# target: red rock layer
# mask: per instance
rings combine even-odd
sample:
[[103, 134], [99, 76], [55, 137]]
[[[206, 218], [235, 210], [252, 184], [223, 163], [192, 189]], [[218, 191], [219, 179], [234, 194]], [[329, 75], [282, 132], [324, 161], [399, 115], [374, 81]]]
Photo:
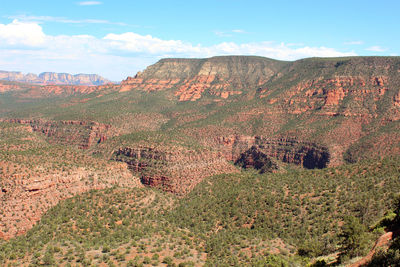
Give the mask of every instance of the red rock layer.
[[[279, 104], [287, 106], [286, 112], [294, 114], [300, 114], [305, 112], [319, 110], [318, 112], [322, 115], [334, 116], [339, 114], [346, 116], [374, 116], [371, 113], [371, 108], [374, 108], [374, 104], [371, 105], [371, 99], [374, 102], [380, 101], [385, 98], [388, 92], [393, 95], [393, 84], [390, 83], [388, 76], [381, 75], [379, 76], [338, 76], [334, 78], [327, 78], [321, 77], [306, 81], [302, 81], [291, 87], [283, 93], [269, 100], [269, 104]], [[261, 89], [259, 98], [269, 97], [270, 91]], [[351, 105], [347, 103], [346, 108], [340, 108], [346, 98]], [[396, 95], [393, 98], [394, 105], [396, 106]], [[371, 107], [368, 110], [367, 105]], [[366, 105], [363, 103], [370, 102]]]
[[75, 145], [82, 149], [86, 149], [97, 143], [101, 143], [107, 139], [107, 135], [112, 125], [110, 125], [89, 121], [55, 121], [35, 120], [13, 119], [0, 120], [1, 121], [29, 125], [33, 131], [42, 133], [48, 137], [53, 142], [64, 144]]
[[150, 66], [144, 71], [139, 73], [134, 77], [129, 77], [125, 80], [121, 82], [120, 91], [128, 91], [133, 89], [137, 89], [151, 92], [161, 90], [172, 89], [174, 95], [181, 101], [195, 101], [201, 98], [206, 92], [210, 95], [225, 99], [232, 95], [239, 95], [248, 90], [253, 89], [269, 80], [277, 71], [280, 67], [286, 63], [258, 57], [250, 57], [232, 56], [230, 57], [217, 57], [205, 59], [167, 59], [161, 60], [155, 64]]
[[246, 151], [252, 147], [255, 147], [270, 157], [278, 159], [284, 162], [297, 164], [309, 168], [316, 168], [325, 167], [328, 165], [330, 158], [329, 152], [326, 147], [309, 142], [303, 142], [294, 138], [271, 138], [255, 136], [232, 135], [234, 136], [227, 136], [219, 137], [215, 142], [220, 145], [221, 152], [227, 160], [233, 161], [237, 161]]
[[124, 164], [109, 164], [109, 169], [99, 170], [93, 170], [85, 168], [77, 168], [72, 171], [53, 170], [52, 173], [44, 175], [38, 174], [26, 175], [28, 174], [15, 174], [3, 177], [0, 186], [0, 198], [2, 205], [1, 210], [3, 215], [0, 221], [0, 236], [6, 239], [23, 234], [33, 226], [49, 208], [55, 205], [61, 200], [95, 189], [102, 189], [114, 186], [136, 187], [141, 186], [139, 180], [131, 175]]
[[138, 147], [126, 147], [118, 149], [115, 153], [115, 159], [126, 162], [134, 172], [140, 174], [142, 183], [149, 186], [161, 188], [166, 191], [172, 192], [178, 194], [184, 194], [191, 191], [198, 183], [202, 181], [205, 177], [223, 173], [228, 173], [237, 172], [237, 169], [230, 164], [218, 153], [207, 151], [198, 151], [182, 148], [184, 147], [166, 148], [161, 148], [140, 146]]

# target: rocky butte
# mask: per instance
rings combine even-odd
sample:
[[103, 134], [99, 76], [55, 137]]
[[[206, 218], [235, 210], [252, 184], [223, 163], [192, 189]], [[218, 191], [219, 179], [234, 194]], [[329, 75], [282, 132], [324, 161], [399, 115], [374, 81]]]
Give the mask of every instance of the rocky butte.
[[21, 82], [37, 84], [44, 85], [85, 85], [89, 86], [102, 85], [110, 83], [110, 81], [96, 74], [78, 74], [74, 75], [66, 73], [44, 72], [38, 75], [30, 73], [24, 74], [20, 72], [6, 71], [0, 71], [0, 80]]

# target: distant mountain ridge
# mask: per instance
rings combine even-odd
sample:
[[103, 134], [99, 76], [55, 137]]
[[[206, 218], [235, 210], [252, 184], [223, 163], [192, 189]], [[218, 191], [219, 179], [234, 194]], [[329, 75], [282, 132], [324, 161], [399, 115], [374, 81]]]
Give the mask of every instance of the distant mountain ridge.
[[0, 80], [23, 82], [36, 84], [43, 85], [83, 85], [94, 86], [107, 84], [112, 82], [96, 74], [78, 74], [74, 75], [67, 73], [43, 72], [38, 75], [30, 73], [24, 74], [20, 72], [12, 71], [0, 71]]

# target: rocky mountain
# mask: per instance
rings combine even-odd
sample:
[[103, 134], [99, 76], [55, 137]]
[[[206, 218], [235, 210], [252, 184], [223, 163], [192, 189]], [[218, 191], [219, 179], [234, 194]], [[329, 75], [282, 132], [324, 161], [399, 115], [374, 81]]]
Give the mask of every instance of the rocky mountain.
[[[380, 155], [387, 153], [398, 153], [398, 148], [385, 141], [391, 138], [398, 139], [396, 131], [379, 131], [379, 127], [394, 128], [400, 118], [400, 58], [394, 57], [309, 58], [292, 62], [277, 61], [262, 57], [230, 56], [205, 59], [164, 59], [122, 82], [117, 88], [120, 92], [135, 90], [149, 92], [164, 91], [168, 97], [181, 101], [200, 101], [198, 105], [208, 105], [215, 102], [226, 107], [234, 103], [242, 107], [235, 109], [231, 107], [225, 120], [237, 125], [242, 124], [247, 125], [255, 120], [259, 125], [255, 131], [263, 136], [287, 137], [327, 144], [331, 153], [331, 163], [340, 164], [343, 153], [347, 152], [348, 158], [364, 156], [355, 151], [362, 146], [373, 154], [386, 147]], [[359, 139], [369, 140], [369, 145], [356, 144]], [[235, 133], [231, 128], [225, 132]], [[213, 142], [208, 138], [207, 143]], [[369, 134], [375, 132], [374, 136]]]
[[[125, 256], [133, 261], [137, 255], [154, 256], [153, 265], [157, 265], [158, 252], [166, 258], [176, 254], [175, 264], [182, 263], [186, 259], [200, 265], [207, 262], [211, 265], [248, 265], [250, 258], [265, 260], [264, 255], [278, 254], [290, 262], [294, 255], [305, 256], [300, 265], [306, 265], [310, 257], [338, 253], [340, 231], [346, 215], [353, 214], [367, 229], [380, 218], [389, 207], [392, 196], [398, 192], [400, 141], [400, 57], [309, 58], [290, 62], [279, 61], [261, 57], [228, 56], [203, 59], [164, 59], [120, 83], [95, 86], [79, 85], [42, 85], [0, 80], [0, 198], [4, 204], [0, 209], [0, 237], [9, 238], [20, 235], [21, 244], [30, 243], [23, 236], [29, 228], [28, 236], [40, 240], [45, 236], [54, 236], [53, 244], [38, 248], [44, 253], [54, 253], [53, 247], [61, 247], [61, 260], [80, 237], [89, 251], [83, 256], [101, 265], [99, 259], [114, 263]], [[16, 264], [28, 261], [39, 264], [48, 262], [46, 257], [39, 258], [22, 249], [17, 256], [5, 248], [0, 254], [0, 262]], [[157, 237], [162, 231], [185, 239], [176, 239], [174, 244], [186, 244], [177, 252], [173, 246], [164, 247], [157, 245], [161, 240]], [[72, 77], [65, 75], [42, 74], [41, 79], [70, 81]], [[103, 242], [107, 238], [115, 249], [111, 254]], [[92, 244], [103, 246], [103, 257]], [[229, 264], [225, 260], [227, 255], [236, 255]], [[82, 193], [71, 202], [63, 200]], [[75, 262], [84, 262], [80, 252]], [[37, 229], [32, 226], [44, 216]], [[132, 245], [128, 252], [125, 241]], [[231, 233], [239, 233], [232, 240]], [[64, 231], [72, 234], [60, 236]]]
[[100, 85], [111, 83], [110, 81], [96, 74], [78, 74], [74, 75], [66, 73], [43, 72], [38, 75], [30, 73], [26, 74], [19, 72], [0, 71], [0, 80], [11, 81], [15, 81], [19, 82], [30, 83], [44, 85], [85, 85], [89, 86]]
[[[14, 95], [1, 103], [4, 110], [0, 115], [6, 119], [30, 125], [34, 131], [39, 131], [46, 135], [50, 141], [96, 151], [106, 157], [137, 164], [145, 159], [140, 153], [131, 153], [127, 156], [124, 151], [150, 149], [151, 162], [144, 162], [142, 168], [130, 168], [148, 184], [160, 184], [163, 178], [162, 186], [176, 193], [185, 192], [200, 180], [195, 176], [203, 177], [207, 172], [199, 170], [186, 175], [184, 166], [192, 166], [195, 161], [204, 161], [205, 168], [228, 170], [223, 160], [235, 162], [251, 149], [286, 163], [299, 165], [308, 168], [321, 168], [376, 157], [399, 154], [400, 126], [400, 58], [393, 57], [308, 58], [292, 62], [284, 62], [261, 57], [247, 56], [225, 56], [202, 59], [163, 59], [117, 85], [87, 86], [61, 86], [57, 85], [35, 86], [28, 89], [17, 84], [5, 84], [3, 91]], [[184, 143], [196, 143], [204, 149], [196, 160], [191, 148], [182, 143], [170, 145], [170, 141], [182, 136], [189, 138]], [[166, 143], [153, 148], [154, 142], [152, 138], [145, 144], [136, 142], [155, 134]], [[168, 157], [158, 164], [154, 158], [164, 157], [171, 150], [181, 149], [180, 156]], [[60, 96], [58, 102], [44, 106], [39, 103], [50, 96]], [[178, 177], [188, 177], [187, 186], [176, 186]], [[172, 178], [154, 171], [155, 167], [167, 172], [173, 167]], [[125, 136], [143, 134], [128, 142], [123, 141]], [[46, 113], [46, 120], [40, 120]], [[109, 152], [101, 151], [101, 147]]]
[[238, 56], [230, 56], [228, 57], [215, 57], [207, 59], [163, 59], [139, 73], [134, 77], [129, 77], [121, 83], [121, 91], [125, 91], [133, 89], [139, 89], [147, 91], [152, 91], [163, 90], [171, 88], [175, 89], [174, 94], [181, 101], [194, 101], [200, 98], [205, 93], [227, 99], [231, 95], [239, 95], [243, 93], [243, 90], [255, 89], [264, 84], [274, 76], [278, 74], [280, 69], [288, 63], [260, 57]]
[[[163, 59], [133, 77], [129, 77], [121, 83], [121, 91], [126, 91], [134, 89], [138, 89], [150, 92], [160, 90], [173, 89], [176, 97], [181, 101], [195, 101], [206, 95], [227, 98], [231, 95], [240, 95], [247, 93], [254, 97], [263, 98], [267, 97], [274, 91], [289, 101], [297, 95], [307, 94], [301, 98], [307, 97], [312, 99], [317, 97], [325, 100], [322, 104], [329, 106], [335, 106], [349, 94], [373, 94], [384, 95], [388, 86], [397, 85], [398, 81], [400, 59], [396, 57], [372, 57], [328, 58], [324, 59], [314, 58], [305, 59], [292, 62], [284, 62], [261, 57], [241, 56], [228, 56], [203, 59]], [[271, 102], [277, 101], [279, 98], [271, 98]], [[308, 91], [311, 89], [318, 89], [315, 91]]]

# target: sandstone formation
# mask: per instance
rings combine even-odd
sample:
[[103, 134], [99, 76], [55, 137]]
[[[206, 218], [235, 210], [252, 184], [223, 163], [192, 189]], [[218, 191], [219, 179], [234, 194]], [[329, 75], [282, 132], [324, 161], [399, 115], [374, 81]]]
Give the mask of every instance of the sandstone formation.
[[[397, 59], [384, 59], [371, 57], [327, 60], [307, 59], [291, 62], [277, 61], [259, 57], [230, 56], [226, 57], [215, 57], [207, 59], [164, 59], [140, 72], [134, 77], [129, 77], [115, 88], [121, 92], [132, 90], [140, 90], [151, 92], [162, 90], [170, 90], [179, 101], [195, 101], [208, 96], [214, 97], [216, 102], [237, 95], [242, 96], [246, 99], [257, 97], [261, 99], [266, 98], [270, 104], [281, 105], [289, 105], [288, 112], [296, 114], [318, 110], [323, 106], [322, 112], [327, 115], [337, 115], [341, 102], [347, 99], [360, 103], [372, 98], [376, 101], [380, 101], [388, 95], [393, 96], [398, 89], [395, 87], [398, 83]], [[346, 116], [366, 114], [365, 110], [345, 111]]]
[[103, 172], [82, 168], [78, 168], [73, 171], [64, 172], [61, 170], [54, 170], [53, 173], [45, 175], [38, 174], [34, 175], [21, 175], [15, 174], [11, 176], [3, 176], [1, 183], [0, 199], [2, 203], [1, 211], [3, 214], [0, 223], [0, 232], [5, 239], [25, 233], [28, 230], [35, 224], [48, 209], [55, 205], [61, 200], [95, 189], [102, 189], [114, 186], [135, 187], [141, 186], [140, 182], [128, 171], [124, 165], [110, 165], [108, 169]]
[[24, 89], [19, 85], [17, 84], [4, 83], [0, 82], [0, 93], [3, 93], [11, 91], [19, 91]]
[[259, 153], [263, 154], [269, 157], [274, 158], [289, 163], [293, 163], [310, 169], [327, 167], [330, 159], [330, 155], [328, 149], [323, 146], [308, 142], [303, 142], [293, 138], [275, 138], [256, 136], [239, 136], [226, 136], [220, 137], [215, 141], [219, 144], [221, 153], [229, 160], [236, 162], [240, 159], [245, 160], [244, 156], [253, 157], [255, 153], [249, 153], [249, 150], [252, 149]]
[[260, 171], [260, 173], [273, 172], [277, 170], [278, 168], [277, 164], [271, 160], [271, 158], [257, 147], [256, 146], [252, 146], [251, 148], [242, 153], [240, 157], [235, 161], [235, 164], [240, 166], [246, 169], [251, 168], [256, 169]]
[[142, 146], [136, 147], [127, 147], [119, 148], [114, 154], [114, 159], [118, 161], [126, 162], [131, 170], [140, 176], [143, 184], [154, 187], [160, 188], [166, 191], [178, 194], [184, 194], [192, 190], [198, 183], [202, 181], [205, 177], [223, 173], [230, 173], [239, 171], [234, 167], [219, 153], [205, 150], [199, 151], [182, 147], [164, 147]]
[[215, 57], [207, 59], [164, 59], [140, 72], [134, 77], [129, 77], [121, 83], [121, 91], [126, 91], [136, 89], [147, 91], [155, 91], [169, 89], [173, 88], [175, 96], [181, 101], [196, 101], [205, 93], [225, 99], [232, 95], [239, 95], [251, 88], [256, 88], [270, 79], [286, 63], [270, 59], [259, 57], [252, 57], [232, 56], [230, 57]]
[[74, 75], [66, 73], [62, 73], [46, 72], [40, 73], [37, 77], [37, 75], [31, 73], [27, 74], [23, 74], [19, 72], [0, 71], [0, 80], [13, 81], [45, 85], [51, 84], [56, 85], [87, 85], [91, 86], [98, 85], [102, 85], [110, 83], [110, 81], [98, 75], [94, 74], [78, 74]]
[[48, 137], [50, 142], [68, 145], [73, 145], [85, 150], [95, 144], [103, 142], [107, 139], [107, 133], [112, 126], [96, 122], [88, 121], [47, 121], [39, 119], [38, 120], [10, 119], [3, 119], [2, 121], [27, 125], [31, 127], [33, 131], [41, 133]]
[[1, 123], [0, 128], [0, 200], [2, 204], [0, 208], [0, 236], [7, 239], [24, 233], [34, 225], [48, 209], [57, 204], [59, 201], [93, 189], [102, 189], [114, 186], [133, 187], [142, 186], [139, 179], [133, 176], [125, 164], [99, 159], [95, 159], [67, 146], [49, 145], [42, 134], [34, 132], [30, 124], [24, 125]]
[[110, 84], [98, 86], [78, 85], [42, 85], [22, 83], [16, 82], [12, 82], [0, 80], [0, 93], [8, 92], [13, 94], [16, 98], [38, 99], [52, 97], [60, 97], [73, 96], [86, 95], [95, 92], [99, 92], [105, 89], [114, 87]]
[[[188, 193], [207, 176], [241, 171], [234, 163], [244, 168], [252, 167], [262, 172], [279, 170], [288, 166], [277, 161], [312, 169], [338, 165], [342, 163], [400, 154], [400, 58], [366, 57], [321, 59], [315, 58], [286, 62], [257, 57], [228, 56], [205, 59], [164, 59], [118, 84], [110, 84], [96, 76], [45, 73], [38, 75], [0, 72], [0, 191], [0, 238], [9, 238], [26, 232], [50, 208], [63, 199], [91, 190], [119, 186], [128, 187], [151, 186], [179, 195]], [[29, 82], [33, 84], [13, 82], [14, 80]], [[16, 127], [15, 131], [7, 132], [11, 127]]]
[[[88, 114], [106, 114], [109, 119], [107, 124], [94, 122], [94, 118], [76, 121], [50, 120], [13, 120], [30, 126], [32, 130], [45, 134], [50, 142], [76, 146], [85, 149], [108, 142], [109, 138], [134, 132], [157, 132], [163, 138], [168, 138], [169, 131], [191, 138], [203, 146], [203, 152], [194, 152], [184, 146], [156, 147], [151, 143], [139, 146], [133, 141], [122, 144], [110, 143], [108, 157], [115, 150], [114, 158], [128, 163], [135, 172], [140, 174], [143, 183], [158, 186], [175, 193], [186, 192], [207, 175], [221, 172], [230, 169], [225, 165], [226, 161], [236, 162], [241, 156], [250, 163], [254, 153], [248, 153], [253, 146], [260, 155], [309, 168], [320, 168], [342, 164], [345, 158], [351, 162], [369, 156], [382, 156], [399, 153], [400, 111], [400, 59], [396, 57], [312, 58], [286, 62], [259, 57], [237, 56], [227, 56], [204, 59], [163, 59], [117, 85], [86, 86], [58, 85], [33, 86], [27, 90], [9, 82], [0, 87], [1, 92], [15, 92], [15, 99], [30, 102], [34, 97], [81, 96], [73, 100], [68, 99], [60, 105], [67, 113], [70, 107], [76, 114], [82, 109]], [[42, 74], [43, 79], [50, 80], [55, 79], [70, 80], [69, 75]], [[215, 172], [206, 169], [216, 165]], [[179, 155], [168, 156], [171, 150]], [[96, 111], [97, 105], [105, 109]]]

